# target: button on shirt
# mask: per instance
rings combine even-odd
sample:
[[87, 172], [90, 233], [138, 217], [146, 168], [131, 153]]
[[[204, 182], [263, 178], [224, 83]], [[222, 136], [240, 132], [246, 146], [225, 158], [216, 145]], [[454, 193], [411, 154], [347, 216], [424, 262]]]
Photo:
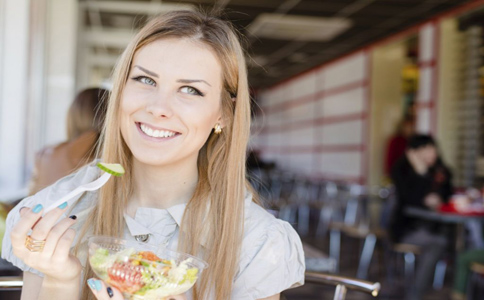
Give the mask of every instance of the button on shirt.
[[[231, 299], [240, 300], [249, 300], [265, 298], [277, 294], [286, 289], [303, 285], [305, 266], [302, 245], [299, 237], [292, 227], [286, 222], [275, 218], [261, 207], [252, 201], [252, 197], [248, 192], [245, 199], [245, 209], [244, 232], [239, 263], [239, 267], [234, 279]], [[155, 246], [165, 246], [176, 251], [178, 244], [178, 235], [186, 204], [179, 204], [166, 209], [159, 209], [143, 207], [138, 208], [133, 218], [126, 214], [124, 215], [125, 223], [124, 238], [133, 241], [145, 239], [147, 244]], [[28, 271], [43, 276], [40, 272], [27, 266], [13, 254], [10, 238], [10, 231], [20, 218], [19, 211], [21, 207], [32, 207], [39, 203], [46, 207], [78, 186], [94, 180], [99, 177], [101, 172], [93, 163], [66, 177], [49, 187], [32, 196], [25, 199], [11, 211], [7, 219], [7, 228], [2, 247], [2, 257], [9, 261], [24, 271]], [[92, 191], [69, 201], [69, 208], [65, 215], [75, 214], [79, 218], [74, 227], [78, 233], [97, 199], [97, 191]], [[78, 255], [82, 265], [87, 262], [86, 249]], [[85, 245], [90, 233], [81, 241], [75, 240]], [[187, 292], [187, 298], [192, 299], [191, 294]]]

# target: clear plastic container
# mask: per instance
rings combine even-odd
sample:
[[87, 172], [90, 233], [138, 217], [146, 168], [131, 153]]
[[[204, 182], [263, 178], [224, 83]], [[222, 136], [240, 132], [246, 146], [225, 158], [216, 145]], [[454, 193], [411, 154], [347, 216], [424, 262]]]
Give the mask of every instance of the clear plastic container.
[[95, 236], [89, 239], [89, 262], [96, 275], [108, 284], [120, 290], [126, 299], [141, 300], [160, 300], [166, 297], [185, 293], [193, 286], [203, 270], [208, 266], [206, 262], [191, 255], [170, 250], [163, 247], [156, 247], [145, 244], [112, 237]]

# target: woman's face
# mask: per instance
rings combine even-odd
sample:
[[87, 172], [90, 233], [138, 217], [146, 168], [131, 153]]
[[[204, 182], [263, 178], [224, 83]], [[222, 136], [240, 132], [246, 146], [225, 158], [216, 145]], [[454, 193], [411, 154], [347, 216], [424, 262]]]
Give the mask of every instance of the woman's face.
[[221, 117], [222, 69], [215, 54], [206, 46], [198, 42], [186, 39], [174, 38], [166, 38], [150, 43], [139, 50], [134, 57], [127, 81], [122, 94], [120, 111], [121, 129], [122, 136], [133, 154], [136, 160], [146, 164], [159, 166], [176, 163], [185, 160], [191, 160], [196, 162], [199, 151], [205, 143], [213, 128], [219, 122], [222, 126]]
[[416, 150], [417, 151], [419, 156], [424, 163], [429, 167], [433, 166], [437, 160], [438, 156], [437, 150], [435, 146], [431, 145], [427, 145]]

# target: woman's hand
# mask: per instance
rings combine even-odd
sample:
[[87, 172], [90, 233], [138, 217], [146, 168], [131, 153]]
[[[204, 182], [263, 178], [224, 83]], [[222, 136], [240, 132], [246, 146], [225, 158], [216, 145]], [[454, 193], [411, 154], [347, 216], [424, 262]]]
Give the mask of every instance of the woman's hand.
[[[107, 287], [105, 283], [97, 278], [92, 278], [87, 281], [88, 285], [91, 289], [96, 298], [100, 300], [122, 300], [124, 299], [120, 291], [113, 287]], [[177, 296], [169, 296], [163, 300], [186, 300], [187, 298], [183, 295], [179, 295]]]
[[[32, 209], [23, 207], [20, 211], [21, 218], [13, 228], [11, 232], [11, 237], [13, 253], [24, 262], [28, 266], [42, 272], [45, 276], [44, 281], [54, 283], [59, 283], [78, 280], [82, 267], [78, 259], [74, 256], [70, 254], [70, 247], [77, 233], [70, 228], [76, 221], [75, 215], [57, 222], [67, 207], [67, 202], [52, 210], [42, 217], [43, 206], [39, 204]], [[37, 245], [28, 250], [26, 243], [30, 229], [32, 229], [30, 237], [34, 244]], [[44, 240], [46, 244], [42, 245]]]
[[429, 208], [433, 210], [437, 210], [442, 205], [442, 201], [441, 197], [438, 194], [434, 193], [430, 193], [432, 194], [428, 194], [424, 199], [424, 204]]

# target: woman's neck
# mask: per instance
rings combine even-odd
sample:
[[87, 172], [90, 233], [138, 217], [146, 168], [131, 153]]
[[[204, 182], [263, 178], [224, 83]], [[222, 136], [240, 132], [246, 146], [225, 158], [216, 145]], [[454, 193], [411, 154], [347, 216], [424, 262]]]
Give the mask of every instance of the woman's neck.
[[142, 163], [135, 159], [133, 162], [133, 183], [134, 185], [133, 194], [128, 205], [128, 214], [135, 214], [137, 207], [147, 207], [164, 209], [178, 204], [187, 203], [193, 195], [198, 181], [198, 170], [196, 162], [185, 162], [161, 167], [148, 165]]

